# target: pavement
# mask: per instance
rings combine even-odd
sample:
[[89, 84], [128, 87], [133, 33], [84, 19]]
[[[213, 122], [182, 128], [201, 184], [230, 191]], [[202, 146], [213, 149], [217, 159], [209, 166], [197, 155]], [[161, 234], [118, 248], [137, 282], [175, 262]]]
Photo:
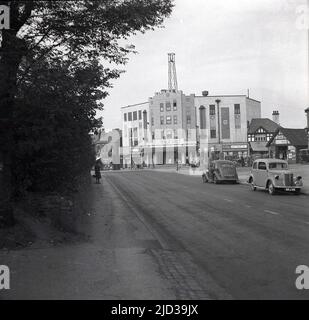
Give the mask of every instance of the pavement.
[[271, 196], [265, 191], [251, 191], [247, 185], [203, 184], [199, 175], [194, 176], [154, 170], [137, 170], [133, 171], [103, 172], [102, 184], [93, 184], [93, 211], [84, 231], [90, 238], [85, 242], [55, 246], [30, 247], [26, 250], [0, 251], [0, 263], [9, 266], [11, 271], [11, 289], [0, 293], [0, 299], [173, 299], [309, 299], [309, 290], [296, 290], [295, 284], [296, 276], [295, 270], [298, 265], [309, 265], [309, 224], [308, 197], [304, 195], [281, 195]]

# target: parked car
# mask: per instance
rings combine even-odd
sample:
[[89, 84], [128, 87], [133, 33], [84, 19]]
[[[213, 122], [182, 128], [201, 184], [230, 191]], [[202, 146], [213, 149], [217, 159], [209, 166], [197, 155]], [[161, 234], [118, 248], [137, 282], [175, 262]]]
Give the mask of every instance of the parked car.
[[202, 178], [203, 183], [210, 182], [217, 184], [221, 182], [230, 182], [237, 183], [238, 181], [238, 177], [235, 163], [231, 161], [227, 160], [215, 160], [210, 162], [207, 170], [203, 173]]
[[300, 161], [303, 162], [309, 162], [309, 149], [302, 149], [299, 151]]
[[268, 190], [269, 194], [273, 195], [280, 190], [282, 191], [293, 192], [299, 195], [301, 188], [303, 185], [301, 176], [294, 176], [294, 173], [288, 169], [288, 165], [287, 161], [276, 159], [256, 159], [253, 164], [248, 182], [252, 185], [251, 186], [252, 190], [261, 189]]

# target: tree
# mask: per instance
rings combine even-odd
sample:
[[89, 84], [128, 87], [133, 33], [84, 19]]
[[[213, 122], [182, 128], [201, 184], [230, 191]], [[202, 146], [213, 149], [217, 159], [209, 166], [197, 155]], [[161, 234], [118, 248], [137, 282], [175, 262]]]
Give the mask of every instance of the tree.
[[67, 189], [74, 190], [78, 181], [78, 177], [83, 173], [89, 172], [94, 162], [94, 151], [92, 147], [89, 132], [98, 129], [101, 125], [101, 121], [95, 118], [97, 109], [102, 109], [101, 100], [106, 96], [106, 92], [101, 89], [110, 86], [108, 79], [117, 77], [119, 75], [103, 68], [96, 59], [77, 64], [67, 61], [54, 59], [40, 64], [30, 72], [25, 80], [18, 88], [14, 113], [14, 152], [12, 156], [14, 186], [15, 192], [21, 192], [25, 190], [38, 191], [63, 191]]
[[[36, 68], [40, 63], [57, 59], [71, 63], [82, 63], [89, 60], [94, 60], [121, 65], [127, 62], [128, 54], [134, 51], [134, 46], [125, 46], [120, 40], [125, 39], [139, 31], [143, 32], [161, 26], [164, 19], [170, 15], [172, 8], [171, 0], [102, 0], [92, 1], [88, 0], [68, 1], [41, 1], [30, 0], [26, 1], [0, 1], [0, 5], [9, 5], [11, 12], [11, 29], [2, 31], [2, 45], [0, 53], [0, 151], [3, 163], [2, 178], [2, 188], [0, 196], [0, 225], [7, 225], [13, 223], [12, 209], [10, 204], [11, 190], [11, 174], [13, 143], [13, 122], [14, 108], [18, 107], [16, 99], [18, 86], [27, 80], [29, 73]], [[112, 77], [120, 74], [120, 70], [113, 70]]]

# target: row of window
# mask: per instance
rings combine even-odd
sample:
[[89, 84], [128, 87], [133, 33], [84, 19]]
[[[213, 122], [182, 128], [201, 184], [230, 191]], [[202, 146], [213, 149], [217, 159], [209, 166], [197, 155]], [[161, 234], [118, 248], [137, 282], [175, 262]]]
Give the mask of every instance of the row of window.
[[[172, 124], [172, 116], [166, 116], [166, 123], [165, 120], [164, 122], [165, 118], [164, 116], [160, 116], [160, 125], [164, 125], [165, 124], [169, 125]], [[173, 118], [173, 124], [177, 124], [178, 123], [177, 119], [177, 115], [174, 115]]]
[[[216, 106], [214, 105], [209, 105], [209, 115], [216, 115]], [[234, 104], [234, 114], [240, 114], [240, 104]]]
[[140, 111], [136, 111], [125, 113], [124, 114], [124, 121], [127, 122], [125, 121], [130, 121], [141, 120], [142, 118], [142, 110], [138, 110]]
[[249, 134], [248, 137], [248, 142], [266, 142], [270, 141], [271, 137], [272, 139], [272, 134], [268, 134], [270, 133], [266, 134]]
[[[166, 117], [164, 116], [160, 116], [160, 125], [165, 125], [163, 124], [170, 125], [172, 124], [172, 119], [174, 125], [178, 124], [178, 120], [177, 115], [172, 115], [174, 116], [168, 115]], [[191, 113], [189, 112], [187, 112], [186, 117], [186, 122], [187, 124], [191, 124]], [[151, 123], [152, 121], [152, 126], [154, 126], [154, 119], [152, 116]]]
[[[172, 111], [172, 107], [171, 102], [166, 102], [165, 104], [165, 108], [164, 107], [164, 103], [160, 103], [160, 112], [164, 112], [164, 110], [168, 111], [166, 112]], [[173, 102], [173, 111], [177, 111], [177, 103], [175, 99]]]

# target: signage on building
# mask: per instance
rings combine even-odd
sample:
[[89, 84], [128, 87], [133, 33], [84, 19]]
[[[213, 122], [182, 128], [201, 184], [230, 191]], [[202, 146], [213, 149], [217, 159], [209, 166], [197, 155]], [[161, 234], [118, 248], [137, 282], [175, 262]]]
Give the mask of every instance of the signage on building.
[[246, 149], [248, 148], [247, 144], [223, 144], [223, 148], [226, 149]]
[[285, 139], [281, 139], [283, 140], [275, 140], [275, 144], [280, 145], [288, 145], [289, 143], [289, 141]]
[[221, 123], [222, 139], [229, 139], [230, 137], [230, 130], [229, 113], [229, 108], [221, 108]]

